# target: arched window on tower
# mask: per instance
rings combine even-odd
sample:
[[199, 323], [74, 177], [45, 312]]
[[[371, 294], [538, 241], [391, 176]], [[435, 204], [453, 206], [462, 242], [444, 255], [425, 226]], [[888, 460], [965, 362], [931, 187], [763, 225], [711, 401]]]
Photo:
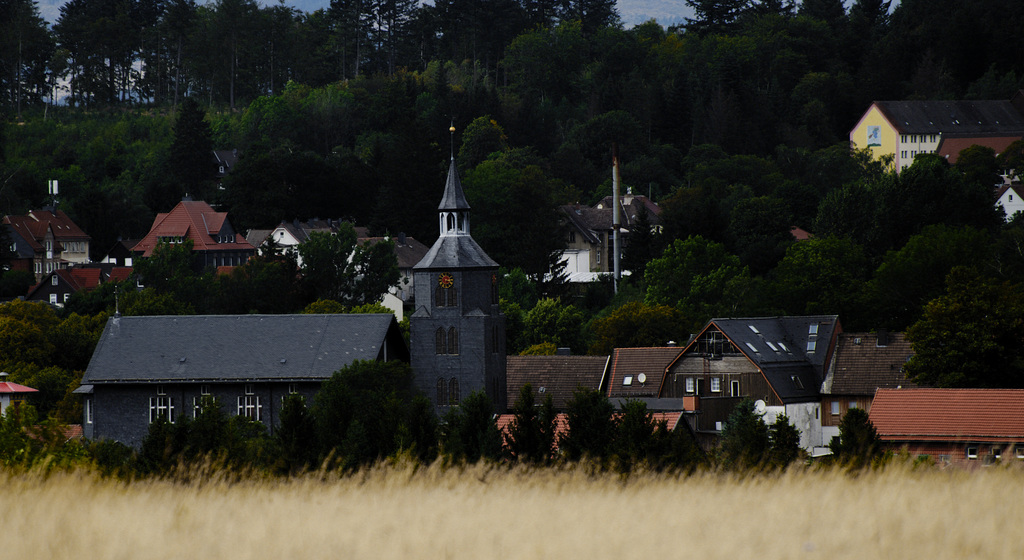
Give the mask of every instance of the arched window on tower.
[[492, 274], [491, 295], [491, 301], [493, 305], [499, 305], [499, 297], [498, 282], [496, 274]]
[[445, 290], [440, 286], [435, 287], [435, 293], [434, 298], [436, 307], [445, 307]]
[[447, 350], [445, 332], [443, 328], [439, 326], [435, 333], [435, 348], [436, 354], [445, 354]]
[[454, 326], [449, 329], [448, 333], [448, 337], [447, 344], [448, 354], [452, 354], [454, 355], [459, 353], [458, 342], [458, 332]]
[[447, 217], [446, 223], [447, 231], [454, 231], [456, 227], [456, 220], [454, 214], [449, 213]]
[[439, 377], [437, 380], [437, 386], [436, 390], [437, 396], [437, 405], [443, 406], [448, 404], [448, 395], [446, 383], [444, 377]]
[[448, 404], [452, 406], [457, 406], [460, 402], [460, 391], [458, 378], [452, 377], [449, 383], [449, 399]]
[[457, 300], [457, 289], [453, 286], [447, 289], [447, 306], [454, 307], [458, 305]]

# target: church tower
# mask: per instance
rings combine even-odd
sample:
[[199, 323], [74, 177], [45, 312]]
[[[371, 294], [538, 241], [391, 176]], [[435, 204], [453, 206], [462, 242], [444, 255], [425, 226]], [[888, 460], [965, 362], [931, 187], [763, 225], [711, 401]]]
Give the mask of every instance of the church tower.
[[442, 199], [438, 207], [440, 236], [425, 256], [413, 269], [415, 312], [410, 316], [411, 362], [416, 386], [431, 399], [439, 416], [457, 405], [471, 393], [482, 390], [491, 399], [498, 414], [507, 410], [505, 319], [499, 308], [498, 291], [498, 264], [488, 256], [470, 235], [469, 206], [465, 198], [455, 163], [452, 158]]

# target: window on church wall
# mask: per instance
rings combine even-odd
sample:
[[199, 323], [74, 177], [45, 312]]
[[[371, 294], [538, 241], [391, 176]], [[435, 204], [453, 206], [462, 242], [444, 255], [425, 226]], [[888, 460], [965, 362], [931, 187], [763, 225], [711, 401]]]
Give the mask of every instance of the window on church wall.
[[444, 329], [439, 327], [435, 333], [435, 346], [436, 354], [443, 354], [447, 353], [446, 337]]
[[449, 400], [448, 404], [452, 406], [457, 406], [460, 402], [460, 390], [459, 383], [458, 379], [453, 377], [449, 383]]
[[448, 337], [447, 344], [448, 354], [456, 355], [459, 353], [458, 342], [458, 335], [457, 331], [455, 327], [451, 327], [448, 332]]
[[447, 214], [446, 223], [446, 231], [454, 231], [456, 226], [455, 217], [453, 214]]
[[457, 306], [457, 288], [453, 287], [446, 289], [447, 295], [447, 306], [452, 307]]
[[438, 285], [435, 289], [435, 307], [445, 307], [445, 292], [443, 288]]
[[492, 274], [491, 293], [491, 301], [493, 305], [499, 305], [499, 295], [498, 282], [496, 274]]
[[436, 390], [436, 397], [437, 405], [444, 406], [448, 404], [448, 396], [446, 383], [444, 378], [440, 377], [437, 379]]

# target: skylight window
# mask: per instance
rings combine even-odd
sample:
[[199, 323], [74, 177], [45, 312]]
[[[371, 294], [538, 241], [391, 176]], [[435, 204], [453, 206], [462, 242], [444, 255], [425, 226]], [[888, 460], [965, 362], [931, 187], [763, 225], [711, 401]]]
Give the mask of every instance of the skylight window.
[[623, 386], [629, 386], [632, 384], [633, 376], [629, 375], [625, 375], [623, 379]]
[[750, 349], [752, 351], [756, 353], [758, 353], [759, 352], [757, 348], [751, 343], [750, 342], [746, 342], [746, 344]]
[[807, 341], [807, 352], [810, 353], [814, 352], [816, 348], [816, 340], [812, 339]]
[[800, 390], [804, 389], [804, 386], [801, 379], [798, 376], [794, 375], [790, 377], [793, 382], [795, 387]]
[[779, 341], [778, 343], [779, 347], [781, 347], [784, 352], [790, 353], [790, 351], [786, 345], [783, 342]]
[[756, 334], [760, 334], [759, 330], [753, 325], [751, 324], [752, 325], [748, 325], [749, 329], [754, 333]]
[[818, 324], [810, 324], [809, 327], [808, 334], [811, 335], [817, 335], [818, 333]]
[[773, 351], [778, 352], [779, 350], [779, 348], [775, 346], [772, 342], [768, 341], [765, 341], [766, 343]]

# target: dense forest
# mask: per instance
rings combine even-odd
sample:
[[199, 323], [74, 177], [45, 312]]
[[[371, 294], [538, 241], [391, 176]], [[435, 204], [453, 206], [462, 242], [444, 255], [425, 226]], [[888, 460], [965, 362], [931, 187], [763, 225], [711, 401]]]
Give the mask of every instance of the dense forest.
[[[696, 17], [677, 29], [651, 22], [625, 29], [608, 0], [541, 2], [440, 0], [434, 3], [334, 0], [329, 9], [305, 14], [279, 4], [261, 8], [252, 0], [222, 0], [199, 6], [190, 0], [70, 0], [50, 27], [30, 0], [0, 0], [0, 212], [13, 215], [47, 204], [46, 181], [60, 180], [59, 206], [92, 236], [92, 257], [101, 258], [119, 238], [138, 238], [186, 193], [226, 209], [239, 232], [294, 219], [342, 218], [381, 234], [408, 233], [428, 245], [436, 238], [436, 211], [450, 154], [454, 154], [473, 213], [473, 237], [510, 272], [503, 288], [511, 350], [542, 352], [559, 345], [597, 354], [618, 346], [659, 344], [684, 339], [711, 316], [838, 313], [846, 330], [909, 329], [921, 358], [907, 370], [942, 376], [946, 334], [961, 331], [973, 369], [960, 368], [936, 384], [1019, 385], [1024, 364], [1024, 297], [1015, 284], [1024, 272], [1024, 222], [1006, 221], [992, 203], [999, 171], [1019, 167], [1021, 144], [999, 155], [975, 146], [954, 165], [926, 154], [898, 176], [883, 162], [849, 149], [847, 133], [874, 99], [1009, 99], [1022, 85], [1024, 62], [1013, 33], [1024, 26], [1024, 15], [1011, 0], [905, 0], [890, 10], [890, 1], [855, 0], [847, 10], [841, 0], [688, 0]], [[625, 258], [631, 274], [615, 298], [605, 283], [577, 292], [543, 277], [565, 243], [557, 205], [594, 202], [610, 193], [612, 143], [620, 148], [624, 186], [655, 199], [662, 208], [662, 231], [634, 230]], [[294, 274], [231, 293], [254, 295], [231, 308], [265, 310], [260, 294], [291, 294]], [[198, 287], [193, 303], [171, 285], [165, 299], [199, 313], [224, 309], [215, 289]], [[217, 183], [210, 155], [212, 149], [237, 149], [242, 156], [232, 173]], [[68, 308], [86, 314], [112, 308], [112, 290]], [[811, 241], [794, 242], [792, 225], [813, 233]], [[996, 381], [985, 371], [1012, 372]]]

